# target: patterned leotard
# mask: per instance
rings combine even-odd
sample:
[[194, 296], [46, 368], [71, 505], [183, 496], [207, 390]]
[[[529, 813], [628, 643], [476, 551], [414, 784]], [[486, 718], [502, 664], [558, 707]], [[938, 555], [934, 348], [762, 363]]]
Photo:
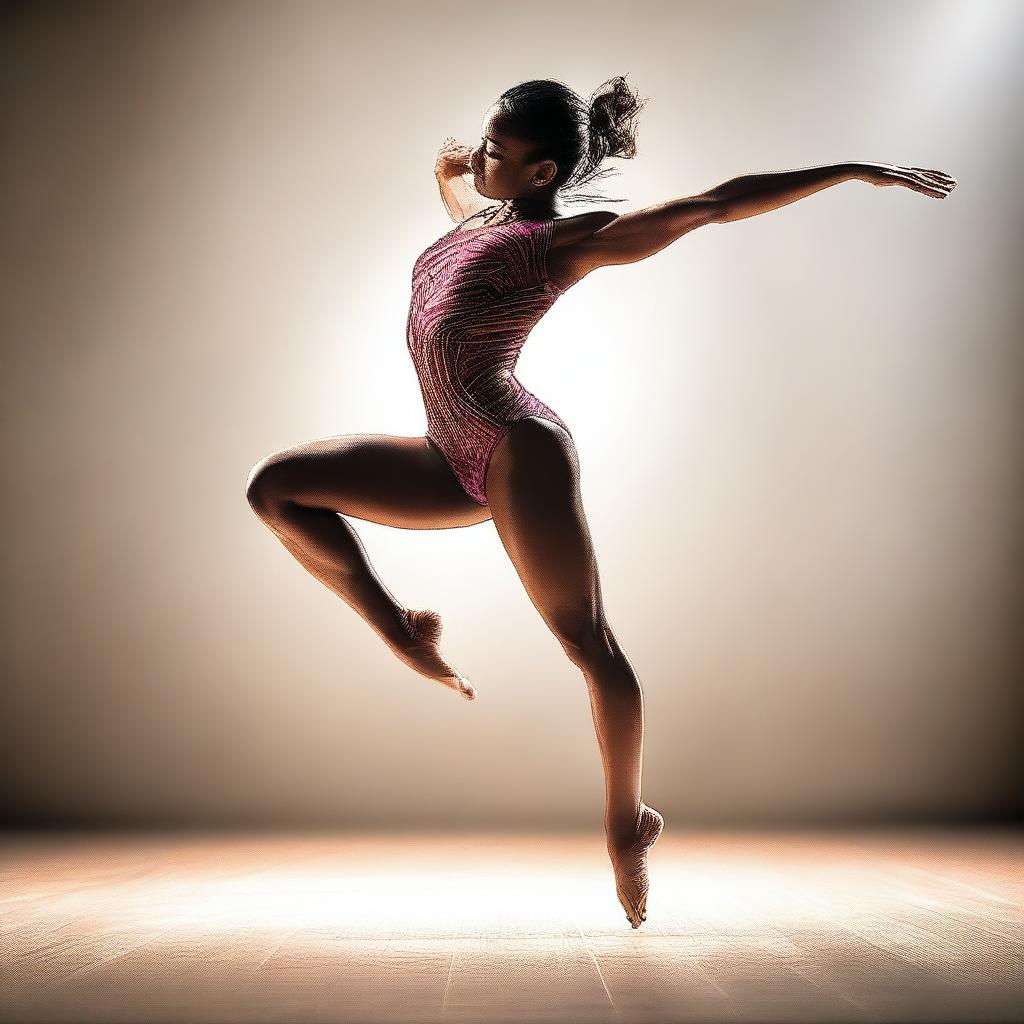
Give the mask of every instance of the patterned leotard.
[[469, 229], [454, 228], [426, 249], [415, 262], [412, 278], [412, 296], [407, 323], [407, 347], [415, 367], [427, 415], [427, 437], [444, 456], [466, 494], [478, 504], [487, 505], [484, 484], [488, 463], [495, 448], [516, 421], [531, 415], [554, 421], [571, 434], [561, 417], [522, 385], [513, 372], [527, 335], [562, 292], [547, 278], [546, 259], [553, 235], [553, 219], [511, 221]]

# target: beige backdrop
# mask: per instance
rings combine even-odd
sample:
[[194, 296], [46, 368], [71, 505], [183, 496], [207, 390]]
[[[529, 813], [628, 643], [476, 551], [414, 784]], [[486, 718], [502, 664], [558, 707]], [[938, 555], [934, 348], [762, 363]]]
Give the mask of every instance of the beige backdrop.
[[573, 426], [610, 620], [645, 685], [647, 735], [644, 795], [678, 828], [686, 824], [1012, 814], [1020, 805], [1013, 760], [1021, 662], [1021, 199], [1024, 6], [1016, 3], [564, 4], [240, 4], [7, 5], [3, 49], [4, 596], [3, 811], [7, 821], [600, 826], [604, 789], [585, 685], [531, 605], [490, 523], [459, 531], [404, 532], [356, 521], [366, 548], [397, 597], [445, 615], [445, 651], [479, 688], [471, 704], [396, 662], [367, 625], [301, 568], [248, 507], [243, 484], [262, 455], [310, 438], [349, 433], [423, 434], [426, 419], [403, 337], [413, 259], [450, 226], [432, 172], [444, 136], [475, 141], [486, 106], [516, 81], [555, 76], [584, 94], [617, 73], [650, 98], [641, 119], [638, 157], [602, 186], [619, 212], [698, 192], [739, 174], [853, 160], [925, 165], [955, 174], [960, 187], [945, 201], [851, 181], [766, 216], [696, 231], [644, 263], [597, 271], [563, 298], [531, 336], [518, 375]]

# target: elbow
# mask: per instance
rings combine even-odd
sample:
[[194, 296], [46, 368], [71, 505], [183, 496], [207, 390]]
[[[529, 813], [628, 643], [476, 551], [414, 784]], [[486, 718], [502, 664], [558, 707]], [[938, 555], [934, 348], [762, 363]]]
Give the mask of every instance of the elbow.
[[704, 224], [718, 224], [727, 223], [730, 219], [730, 208], [726, 199], [714, 196], [708, 196], [703, 204], [704, 208]]
[[670, 215], [667, 221], [674, 239], [706, 225], [720, 223], [729, 219], [729, 211], [724, 198], [709, 192], [688, 197], [673, 203], [668, 207]]

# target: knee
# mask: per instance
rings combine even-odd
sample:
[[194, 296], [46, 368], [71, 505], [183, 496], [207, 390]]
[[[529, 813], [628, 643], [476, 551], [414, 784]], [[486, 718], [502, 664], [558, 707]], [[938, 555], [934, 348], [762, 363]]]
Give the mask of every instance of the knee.
[[611, 631], [606, 620], [588, 613], [558, 617], [552, 625], [552, 630], [571, 661], [578, 666], [591, 665], [597, 660], [614, 657], [614, 650], [611, 638]]
[[281, 501], [281, 494], [271, 458], [264, 458], [253, 465], [248, 474], [245, 485], [246, 498], [254, 511], [262, 518], [270, 517], [279, 506]]

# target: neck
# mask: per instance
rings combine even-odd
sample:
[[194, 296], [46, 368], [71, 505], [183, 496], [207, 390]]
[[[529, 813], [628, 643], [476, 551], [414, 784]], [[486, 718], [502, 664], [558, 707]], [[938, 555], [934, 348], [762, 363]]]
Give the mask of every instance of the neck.
[[548, 219], [554, 217], [554, 211], [549, 197], [545, 195], [538, 197], [514, 197], [506, 201], [506, 205], [510, 207], [510, 211], [518, 218], [527, 219]]

